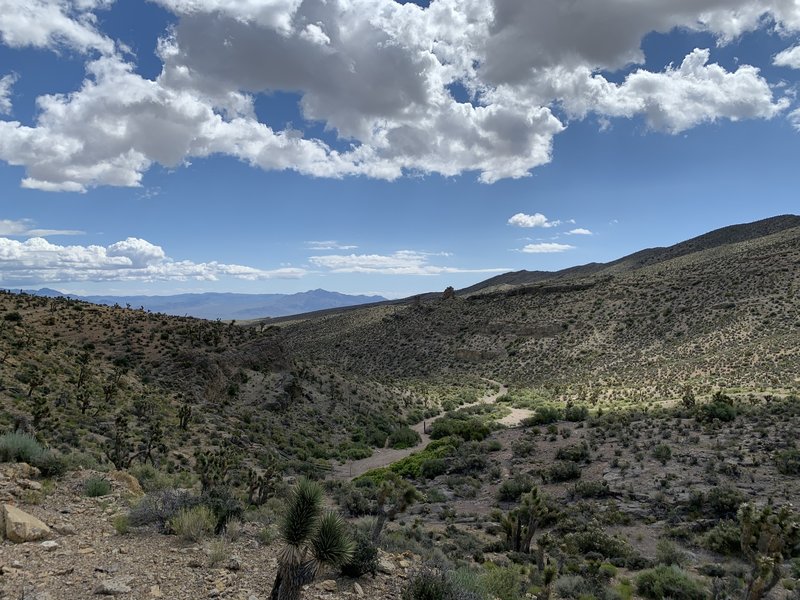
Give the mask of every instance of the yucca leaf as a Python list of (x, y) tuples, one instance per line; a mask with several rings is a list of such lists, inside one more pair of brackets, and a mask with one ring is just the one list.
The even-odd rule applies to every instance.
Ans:
[(355, 548), (352, 540), (346, 531), (344, 523), (340, 516), (332, 512), (328, 512), (320, 519), (319, 527), (311, 541), (314, 556), (319, 562), (335, 566), (340, 566), (350, 559)]
[(282, 537), (287, 544), (294, 546), (299, 546), (307, 542), (314, 532), (321, 510), (323, 494), (320, 486), (315, 482), (302, 478), (295, 487), (290, 497), (288, 507), (282, 523)]

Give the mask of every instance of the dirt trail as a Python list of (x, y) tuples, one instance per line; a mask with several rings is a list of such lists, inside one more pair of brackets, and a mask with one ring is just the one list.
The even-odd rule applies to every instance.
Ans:
[[(432, 424), (445, 413), (436, 417), (416, 424), (410, 427), (420, 435), (421, 439), (420, 443), (413, 447), (404, 449), (396, 449), (386, 448), (374, 450), (372, 456), (364, 459), (348, 462), (334, 467), (331, 474), (333, 478), (349, 480), (359, 476), (372, 469), (384, 467), (400, 460), (423, 448), (431, 441), (430, 436), (423, 429), (429, 430)], [(465, 408), (482, 404), (492, 404), (508, 393), (508, 387), (493, 381), (486, 380), (500, 386), (499, 391), (485, 395), (476, 402), (463, 405), (459, 408)], [(512, 414), (499, 421), (508, 426), (518, 425), (522, 418), (529, 416), (530, 411), (522, 411), (526, 413), (516, 420), (509, 418), (518, 414), (521, 409), (512, 409)]]

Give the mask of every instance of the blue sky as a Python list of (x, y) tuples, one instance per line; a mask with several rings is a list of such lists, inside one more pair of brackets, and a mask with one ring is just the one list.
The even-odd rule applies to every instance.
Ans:
[[(553, 15), (520, 0), (435, 0), (426, 8), (402, 7), (392, 2), (271, 0), (221, 3), (214, 0), (1, 2), (0, 51), (0, 286), (51, 287), (74, 293), (173, 293), (190, 291), (292, 292), (321, 287), (349, 293), (377, 293), (393, 297), (473, 283), (508, 269), (552, 270), (593, 261), (607, 261), (646, 247), (671, 244), (718, 227), (797, 211), (798, 116), (796, 98), (800, 9), (778, 2), (698, 1), (696, 12), (674, 13), (660, 2), (632, 17), (618, 0), (575, 4), (573, 13)], [(590, 41), (578, 34), (600, 4), (604, 17)], [(558, 35), (536, 30), (544, 19)]]

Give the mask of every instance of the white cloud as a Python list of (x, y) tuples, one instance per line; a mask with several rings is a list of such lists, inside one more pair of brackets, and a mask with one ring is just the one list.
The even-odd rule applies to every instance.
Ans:
[(795, 130), (800, 131), (800, 109), (794, 109), (788, 116), (789, 121)]
[(112, 2), (95, 2), (80, 0), (0, 0), (0, 39), (6, 46), (17, 47), (57, 48), (63, 45), (82, 52), (96, 50), (106, 54), (114, 51), (114, 42), (96, 29), (96, 18), (92, 10), (107, 7)]
[(284, 268), (273, 270), (263, 270), (246, 266), (214, 262), (198, 263), (186, 260), (175, 260), (167, 256), (162, 248), (143, 239), (128, 238), (105, 247), (97, 245), (83, 246), (79, 245), (67, 246), (53, 244), (40, 237), (34, 237), (21, 242), (0, 236), (0, 281), (4, 284), (21, 284), (86, 281), (100, 281), (215, 280), (225, 276), (252, 281), (275, 278), (299, 278), (305, 274), (305, 270), (296, 268)]
[(63, 235), (82, 235), (86, 232), (78, 230), (48, 229), (36, 228), (33, 221), (29, 219), (16, 220), (0, 219), (0, 235), (4, 236), (21, 237), (25, 236), (32, 237), (65, 236)]
[(567, 235), (593, 235), (593, 232), (588, 229), (584, 228), (576, 228), (567, 232)]
[[(0, 0), (0, 40), (9, 47), (70, 48), (86, 54), (87, 78), (76, 92), (39, 97), (34, 125), (0, 120), (0, 160), (26, 168), (23, 186), (45, 190), (83, 191), (97, 185), (137, 186), (153, 163), (176, 168), (196, 158), (222, 153), (267, 170), (291, 170), (318, 177), (360, 175), (391, 180), (409, 173), (437, 173), (447, 177), (475, 171), (482, 182), (521, 177), (551, 160), (554, 137), (566, 127), (552, 112), (557, 105), (575, 120), (594, 113), (601, 120), (642, 115), (651, 128), (676, 133), (708, 121), (773, 117), (787, 108), (787, 98), (776, 98), (757, 68), (745, 64), (731, 72), (711, 63), (708, 50), (694, 50), (679, 66), (653, 72), (637, 69), (618, 84), (605, 79), (599, 71), (624, 69), (643, 60), (641, 41), (647, 33), (682, 28), (713, 33), (721, 45), (770, 22), (783, 34), (800, 31), (800, 7), (791, 0), (594, 1), (434, 0), (427, 8), (391, 0), (283, 0), (227, 2), (223, 0), (155, 0), (179, 17), (157, 47), (164, 69), (155, 80), (141, 78), (123, 53), (129, 51), (100, 31), (96, 11), (108, 7), (113, 0)], [(297, 93), (304, 118), (322, 123), (340, 142), (337, 147), (293, 129), (276, 130), (257, 120), (254, 98), (277, 91)], [(473, 102), (458, 102), (448, 89), (455, 82), (467, 90)], [(0, 94), (0, 109), (9, 110), (8, 95)]]
[(429, 262), (432, 256), (450, 256), (446, 254), (435, 254), (406, 250), (400, 250), (389, 255), (369, 254), (362, 254), (313, 256), (309, 258), (310, 263), (317, 267), (337, 273), (357, 273), (403, 275), (434, 275), (454, 273), (484, 273), (507, 272), (508, 268), (470, 269), (434, 265)]
[(0, 78), (0, 114), (10, 114), (12, 109), (11, 94), (12, 88), (18, 78), (15, 73), (11, 73)]
[(542, 243), (534, 243), (524, 246), (521, 251), (525, 253), (558, 253), (567, 251), (575, 248), (574, 246), (565, 244), (550, 242), (544, 242)]
[(350, 250), (358, 248), (358, 246), (341, 244), (334, 240), (327, 240), (323, 241), (306, 241), (307, 249), (319, 251), (324, 250)]
[(800, 69), (800, 45), (796, 45), (782, 51), (776, 55), (773, 61), (774, 65), (789, 67), (795, 69)]
[(519, 227), (528, 228), (540, 227), (549, 228), (557, 226), (561, 224), (561, 221), (557, 220), (554, 221), (548, 220), (546, 216), (540, 213), (537, 213), (530, 215), (523, 213), (517, 213), (508, 219), (508, 224)]

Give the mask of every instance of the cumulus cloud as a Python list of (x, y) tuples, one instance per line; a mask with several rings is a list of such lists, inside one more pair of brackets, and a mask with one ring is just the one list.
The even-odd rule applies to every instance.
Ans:
[(321, 251), (322, 250), (350, 250), (358, 248), (359, 246), (342, 244), (334, 240), (326, 240), (324, 241), (307, 241), (306, 249)]
[(593, 232), (591, 230), (584, 228), (576, 228), (567, 232), (567, 235), (593, 235)]
[(778, 66), (783, 66), (795, 69), (800, 69), (800, 44), (786, 49), (777, 54), (774, 58), (773, 63)]
[[(406, 174), (433, 173), (450, 176), (473, 171), (483, 183), (524, 176), (552, 159), (554, 138), (567, 127), (553, 112), (556, 106), (574, 120), (594, 113), (603, 120), (641, 115), (652, 128), (672, 133), (721, 119), (771, 118), (787, 108), (788, 99), (777, 98), (757, 68), (745, 64), (730, 72), (711, 62), (709, 50), (695, 49), (680, 65), (653, 72), (639, 69), (629, 73), (630, 65), (643, 62), (641, 42), (647, 33), (681, 28), (712, 33), (722, 45), (769, 22), (783, 33), (800, 31), (800, 7), (786, 0), (603, 1), (434, 0), (426, 7), (389, 0), (284, 0), (228, 2), (221, 0), (154, 0), (178, 16), (176, 25), (164, 34), (157, 50), (164, 69), (153, 81), (138, 76), (127, 51), (99, 29), (96, 11), (107, 7), (112, 0), (0, 0), (0, 40), (11, 47), (70, 48), (86, 54), (87, 78), (76, 91), (39, 97), (34, 125), (0, 120), (0, 160), (26, 168), (23, 186), (45, 190), (83, 191), (97, 185), (137, 186), (153, 163), (175, 168), (196, 158), (222, 153), (267, 170), (291, 170), (318, 177), (366, 176), (391, 180)], [(278, 91), (297, 93), (303, 117), (322, 123), (339, 141), (336, 146), (292, 128), (274, 129), (257, 120), (254, 98)], [(467, 90), (470, 101), (458, 101), (450, 91), (454, 83)], [(605, 70), (627, 72), (621, 83), (612, 82), (600, 73)]]
[(4, 236), (21, 237), (25, 236), (32, 237), (41, 237), (71, 235), (82, 235), (86, 232), (78, 230), (50, 229), (34, 228), (35, 222), (29, 219), (16, 220), (0, 219), (0, 235)]
[(225, 276), (252, 281), (275, 278), (300, 278), (306, 273), (303, 269), (287, 268), (264, 270), (246, 266), (216, 262), (198, 263), (186, 260), (175, 260), (167, 256), (162, 248), (145, 240), (131, 237), (105, 247), (98, 245), (83, 246), (79, 245), (65, 246), (53, 244), (38, 236), (21, 241), (0, 236), (0, 280), (4, 285), (42, 283), (88, 281), (115, 281), (200, 280), (213, 281)]
[(532, 216), (524, 213), (518, 213), (509, 218), (508, 224), (519, 227), (528, 228), (540, 227), (549, 228), (557, 226), (561, 224), (560, 220), (551, 221), (544, 215), (540, 213), (534, 213)]
[(114, 42), (96, 29), (96, 15), (91, 11), (109, 6), (111, 2), (96, 2), (81, 0), (0, 0), (0, 40), (9, 47), (20, 47), (55, 48), (63, 46), (82, 52), (94, 50), (110, 54), (115, 48)]
[(571, 245), (551, 242), (545, 242), (541, 243), (534, 243), (524, 246), (521, 251), (525, 253), (559, 253), (574, 249), (575, 247)]
[(327, 255), (310, 257), (309, 262), (315, 266), (336, 273), (357, 273), (403, 275), (434, 275), (454, 273), (484, 273), (507, 272), (508, 268), (470, 269), (435, 265), (430, 263), (431, 256), (448, 256), (440, 254), (433, 254), (408, 250), (401, 250), (388, 255), (373, 254)]

